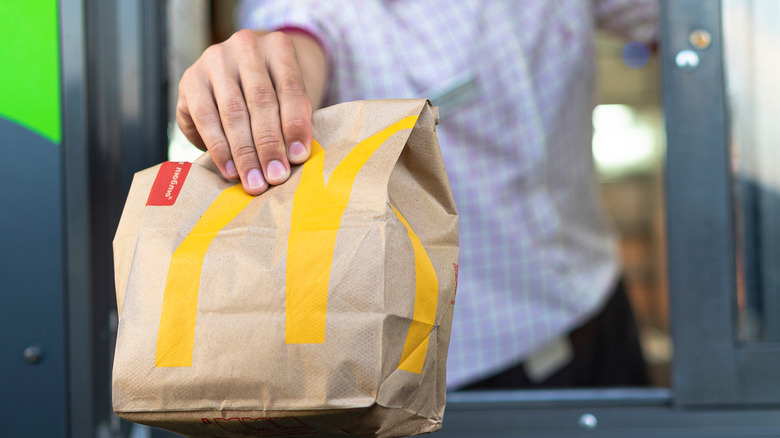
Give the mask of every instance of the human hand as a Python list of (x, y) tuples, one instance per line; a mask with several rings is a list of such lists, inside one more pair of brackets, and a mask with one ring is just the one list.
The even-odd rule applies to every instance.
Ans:
[(208, 152), (224, 177), (228, 179), (240, 178), (246, 192), (255, 195), (287, 180), (290, 174), (290, 164), (304, 163), (310, 155), (312, 136), (312, 112), (319, 104), (324, 92), (326, 65), (324, 53), (319, 44), (309, 36), (296, 34), (291, 36), (281, 32), (261, 33), (244, 29), (237, 32), (224, 42), (209, 47), (203, 54), (184, 74), (179, 84), (179, 98), (177, 104), (177, 121), (182, 132), (196, 147)]

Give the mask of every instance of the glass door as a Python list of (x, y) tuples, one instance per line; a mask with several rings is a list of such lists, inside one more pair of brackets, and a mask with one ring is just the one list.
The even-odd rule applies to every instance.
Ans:
[(760, 0), (723, 0), (722, 6), (708, 1), (666, 2), (665, 20), (664, 79), (668, 145), (667, 182), (669, 265), (672, 324), (675, 328), (674, 399), (677, 405), (763, 405), (780, 403), (780, 382), (775, 376), (780, 363), (780, 321), (777, 310), (780, 303), (780, 284), (778, 275), (780, 199), (777, 194), (780, 173), (773, 167), (780, 157), (777, 140), (780, 88), (776, 81), (780, 69), (775, 52), (780, 33), (776, 24), (780, 14), (780, 3)]

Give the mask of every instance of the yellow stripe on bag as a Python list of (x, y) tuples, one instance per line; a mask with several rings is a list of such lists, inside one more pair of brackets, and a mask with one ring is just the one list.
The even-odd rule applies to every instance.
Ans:
[(418, 117), (411, 116), (397, 122), (380, 132), (358, 143), (338, 165), (325, 186), (323, 173), (324, 159), (324, 149), (314, 140), (311, 157), (303, 166), (301, 180), (296, 190), (293, 200), (290, 237), (288, 241), (286, 283), (286, 343), (323, 343), (325, 339), (325, 325), (329, 279), (336, 239), (342, 216), (348, 204), (354, 181), (359, 171), (378, 148), (390, 137), (401, 130), (413, 128)]
[(240, 183), (225, 190), (215, 199), (172, 255), (164, 292), (162, 311), (158, 332), (155, 363), (155, 367), (190, 367), (192, 363), (198, 296), (203, 260), (209, 246), (218, 233), (242, 211), (254, 197), (246, 193)]
[(432, 263), (421, 241), (405, 219), (395, 207), (391, 206), (400, 220), (406, 228), (414, 250), (415, 266), (415, 302), (412, 322), (411, 322), (398, 368), (407, 371), (420, 374), (422, 371), (429, 341), (429, 336), (434, 325), (438, 300), (438, 279)]

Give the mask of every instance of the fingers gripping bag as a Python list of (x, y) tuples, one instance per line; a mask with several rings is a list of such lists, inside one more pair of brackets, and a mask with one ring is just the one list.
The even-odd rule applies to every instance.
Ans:
[(245, 193), (241, 185), (223, 178), (207, 153), (193, 163), (164, 163), (136, 174), (114, 240), (116, 291), (120, 318), (113, 372), (113, 409), (126, 420), (167, 429), (189, 437), (404, 436), (431, 432), (440, 429), (445, 405), (445, 368), (455, 296), (458, 256), (458, 218), (436, 136), (436, 112), (426, 100), (351, 101), (314, 112), (312, 156), (304, 165), (293, 167), (289, 180), (255, 197)]

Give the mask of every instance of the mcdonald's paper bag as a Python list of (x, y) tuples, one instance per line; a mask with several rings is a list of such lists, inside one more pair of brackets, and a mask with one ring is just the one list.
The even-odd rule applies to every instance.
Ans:
[(136, 174), (114, 241), (117, 295), (120, 319), (113, 373), (113, 408), (121, 417), (194, 437), (403, 436), (439, 430), (445, 405), (445, 367), (455, 295), (458, 253), (457, 215), (435, 133), (436, 112), (425, 99), (348, 102), (315, 112), (312, 156), (305, 164), (293, 167), (289, 181), (255, 197), (246, 194), (239, 183), (224, 180), (207, 154), (192, 164), (167, 162)]

